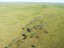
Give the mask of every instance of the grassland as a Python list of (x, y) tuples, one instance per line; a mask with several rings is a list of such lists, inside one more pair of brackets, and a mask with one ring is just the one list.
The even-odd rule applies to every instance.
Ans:
[[(39, 4), (41, 3), (37, 4), (39, 3), (33, 4), (20, 4), (22, 3), (18, 4), (17, 3), (15, 4), (11, 4), (7, 3), (9, 4), (3, 3), (5, 4), (0, 4), (0, 48), (64, 48), (64, 4)], [(24, 34), (23, 36), (21, 35)]]

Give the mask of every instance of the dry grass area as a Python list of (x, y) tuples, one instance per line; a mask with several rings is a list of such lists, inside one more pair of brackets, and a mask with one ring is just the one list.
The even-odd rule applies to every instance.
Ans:
[(4, 4), (0, 5), (0, 48), (64, 48), (64, 5), (62, 4), (51, 4), (53, 5), (47, 4), (29, 4), (31, 5), (25, 4)]

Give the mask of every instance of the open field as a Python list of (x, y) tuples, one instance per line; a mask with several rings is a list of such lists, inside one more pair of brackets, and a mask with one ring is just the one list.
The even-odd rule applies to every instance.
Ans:
[(17, 4), (13, 4), (9, 3), (11, 4), (7, 3), (9, 4), (4, 3), (3, 5), (1, 2), (0, 7), (0, 48), (64, 48), (64, 4), (41, 4), (37, 3), (33, 4), (26, 4), (28, 3), (24, 4), (23, 3), (21, 4), (22, 3), (19, 4), (15, 3)]

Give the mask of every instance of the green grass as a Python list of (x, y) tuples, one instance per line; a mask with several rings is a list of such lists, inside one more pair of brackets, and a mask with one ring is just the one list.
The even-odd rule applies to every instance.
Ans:
[[(64, 5), (62, 4), (59, 5), (59, 4), (54, 5), (56, 4), (49, 5), (51, 4), (46, 5), (48, 4), (4, 4), (6, 5), (3, 4), (1, 5), (0, 6), (0, 48), (5, 48), (3, 47), (12, 48), (19, 48), (17, 47), (22, 48), (32, 48), (31, 45), (34, 45), (35, 47), (36, 48), (64, 48)], [(26, 34), (27, 37), (24, 41), (23, 38), (22, 34)], [(31, 32), (29, 32), (28, 33), (27, 28), (31, 29)], [(38, 26), (36, 30), (34, 27)], [(34, 36), (31, 38), (29, 37)], [(22, 29), (23, 28), (25, 29)]]

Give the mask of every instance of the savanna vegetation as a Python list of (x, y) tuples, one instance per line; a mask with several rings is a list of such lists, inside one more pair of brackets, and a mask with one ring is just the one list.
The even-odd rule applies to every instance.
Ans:
[(0, 3), (0, 48), (64, 48), (64, 4), (58, 4), (44, 3), (45, 4), (41, 3)]

